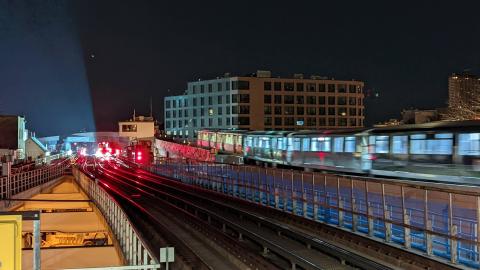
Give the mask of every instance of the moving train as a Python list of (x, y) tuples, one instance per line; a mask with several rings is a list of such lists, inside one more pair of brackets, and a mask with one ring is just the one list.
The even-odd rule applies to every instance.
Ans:
[(246, 163), (278, 165), (316, 170), (327, 170), (385, 176), (415, 178), (446, 181), (457, 181), (469, 178), (480, 178), (480, 120), (472, 120), (468, 121), (444, 121), (413, 125), (406, 125), (361, 129), (305, 131), (225, 131), (205, 130), (199, 131), (197, 145), (214, 149), (221, 153), (241, 155)]

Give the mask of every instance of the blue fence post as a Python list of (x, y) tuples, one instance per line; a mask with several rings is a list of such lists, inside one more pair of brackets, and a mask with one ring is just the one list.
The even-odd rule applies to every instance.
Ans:
[(457, 226), (453, 224), (453, 198), (452, 193), (448, 192), (448, 218), (450, 233), (450, 253), (451, 263), (456, 264), (458, 260), (458, 251), (457, 253), (458, 244), (457, 240), (453, 237), (457, 237)]
[(343, 218), (344, 214), (343, 209), (343, 202), (340, 193), (340, 178), (338, 177), (336, 177), (337, 181), (337, 204), (338, 222), (338, 226), (341, 227), (343, 226)]
[(357, 213), (356, 215), (357, 209), (356, 204), (356, 200), (354, 196), (354, 182), (353, 178), (350, 178), (351, 185), (350, 186), (351, 190), (350, 191), (351, 205), (350, 209), (351, 208), (352, 226), (352, 231), (355, 232), (357, 228)]
[(383, 182), (381, 185), (381, 189), (382, 195), (381, 193), (382, 201), (382, 207), (384, 215), (384, 222), (385, 236), (385, 240), (386, 242), (390, 242), (391, 240), (391, 228), (392, 230), (391, 223), (387, 221), (389, 221), (391, 217), (390, 216), (390, 212), (387, 208), (385, 190), (385, 186)]
[(308, 207), (307, 200), (307, 193), (304, 187), (304, 174), (302, 171), (301, 175), (301, 179), (302, 183), (301, 184), (302, 195), (303, 209), (302, 207), (303, 216), (306, 218), (308, 218), (307, 205)]
[(313, 205), (313, 220), (317, 221), (318, 219), (318, 192), (315, 187), (315, 173), (312, 173), (312, 187)]
[(287, 200), (286, 187), (284, 177), (284, 170), (282, 169), (281, 179), (282, 185), (282, 191), (283, 199), (282, 197), (283, 206), (283, 210), (286, 211), (287, 211)]
[(402, 213), (404, 228), (404, 245), (406, 249), (410, 249), (411, 245), (411, 238), (409, 224), (410, 226), (410, 218), (405, 207), (405, 195), (404, 186), (401, 186), (401, 201)]
[(292, 208), (291, 212), (295, 215), (297, 214), (296, 211), (297, 202), (296, 199), (294, 188), (294, 173), (292, 169), (291, 174), (291, 194)]
[(424, 219), (425, 231), (426, 251), (428, 256), (430, 256), (433, 254), (432, 237), (432, 236), (429, 231), (433, 230), (432, 229), (432, 224), (428, 217), (428, 211), (429, 213), (428, 204), (428, 191), (426, 188), (424, 191)]

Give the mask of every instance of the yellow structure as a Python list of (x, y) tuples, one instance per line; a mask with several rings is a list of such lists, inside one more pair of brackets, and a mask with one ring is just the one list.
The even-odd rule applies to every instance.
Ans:
[(21, 265), (22, 259), (21, 260), (22, 248), (22, 215), (0, 215), (0, 270), (20, 270), (22, 269)]

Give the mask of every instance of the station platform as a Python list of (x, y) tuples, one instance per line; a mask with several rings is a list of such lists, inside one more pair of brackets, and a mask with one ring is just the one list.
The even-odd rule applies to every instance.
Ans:
[[(40, 210), (41, 253), (41, 269), (49, 270), (60, 269), (66, 269), (123, 266), (123, 260), (120, 250), (116, 248), (114, 239), (106, 222), (96, 207), (82, 191), (71, 176), (64, 176), (53, 185), (30, 197), (22, 197), (22, 199), (30, 199), (14, 206), (7, 211), (19, 211)], [(22, 228), (23, 247), (22, 252), (22, 269), (33, 269), (33, 252), (32, 247), (33, 221), (24, 221)]]

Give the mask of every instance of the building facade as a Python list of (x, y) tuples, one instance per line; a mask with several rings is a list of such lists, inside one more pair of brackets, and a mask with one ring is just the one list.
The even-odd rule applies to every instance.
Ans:
[(226, 76), (219, 78), (188, 83), (187, 88), (184, 95), (166, 97), (164, 101), (165, 115), (165, 129), (168, 135), (185, 138), (195, 138), (197, 130), (206, 129), (276, 130), (332, 129), (337, 128), (356, 128), (364, 126), (363, 81), (348, 81), (328, 79), (324, 77), (314, 76), (305, 79), (302, 74), (297, 74), (290, 78), (274, 78), (269, 71), (259, 71), (251, 76)]
[(448, 103), (449, 118), (461, 120), (470, 119), (477, 119), (480, 115), (480, 78), (474, 75), (465, 72), (461, 74), (453, 74), (449, 76), (448, 81), (449, 98)]

